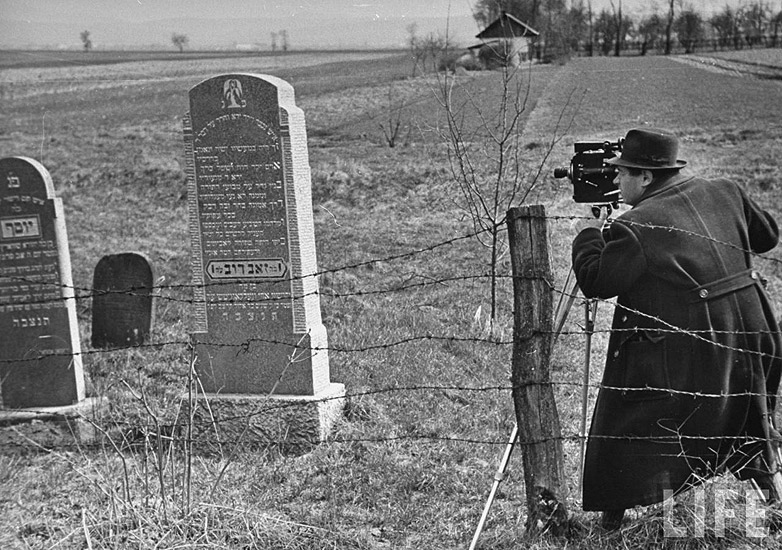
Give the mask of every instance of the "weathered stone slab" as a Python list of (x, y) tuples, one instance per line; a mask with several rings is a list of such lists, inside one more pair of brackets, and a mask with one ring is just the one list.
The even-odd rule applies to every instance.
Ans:
[[(317, 396), (273, 396), (269, 397), (245, 394), (231, 394), (215, 396), (200, 396), (194, 408), (192, 437), (200, 452), (221, 455), (228, 449), (241, 449), (245, 451), (267, 448), (271, 445), (286, 453), (300, 453), (307, 452), (320, 442), (326, 440), (343, 414), (345, 393), (344, 384), (330, 384), (329, 388), (320, 392)], [(186, 404), (184, 410), (187, 415), (189, 408)]]
[(92, 326), (91, 342), (93, 347), (101, 348), (142, 345), (149, 337), (152, 325), (153, 309), (153, 291), (154, 277), (150, 262), (144, 255), (137, 253), (121, 253), (103, 256), (96, 266), (93, 277)]
[(326, 331), (321, 322), (311, 198), (311, 183), (303, 112), (295, 105), (293, 87), (280, 79), (266, 75), (228, 74), (208, 79), (189, 90), (190, 110), (185, 119), (185, 140), (188, 163), (188, 189), (196, 311), (193, 335), (197, 353), (196, 370), (206, 391), (224, 394), (256, 394), (315, 395), (330, 389)]
[(105, 421), (104, 416), (109, 408), (106, 398), (89, 397), (72, 405), (52, 407), (43, 407), (0, 411), (0, 454), (17, 454), (46, 451), (52, 449), (63, 448), (74, 450), (83, 445), (94, 445), (101, 437), (101, 431), (95, 428)]
[(55, 197), (51, 176), (44, 166), (32, 159), (21, 157), (0, 158), (0, 408), (6, 409), (70, 405), (84, 399), (84, 382), (67, 235), (61, 199)]

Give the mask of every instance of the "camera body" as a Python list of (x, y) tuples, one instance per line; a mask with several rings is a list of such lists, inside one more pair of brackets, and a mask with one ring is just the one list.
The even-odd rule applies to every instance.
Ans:
[(605, 162), (614, 157), (622, 150), (623, 138), (614, 142), (606, 141), (578, 141), (574, 143), (574, 153), (569, 168), (554, 168), (554, 178), (569, 178), (573, 186), (573, 200), (578, 203), (605, 204), (616, 206), (620, 200), (619, 191), (614, 182), (617, 171), (616, 167)]

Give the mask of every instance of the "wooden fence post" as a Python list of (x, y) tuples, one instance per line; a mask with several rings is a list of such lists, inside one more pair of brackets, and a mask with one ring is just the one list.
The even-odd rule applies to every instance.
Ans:
[(549, 532), (561, 535), (567, 527), (568, 515), (564, 498), (564, 475), (561, 430), (549, 372), (550, 349), (553, 336), (552, 323), (552, 276), (550, 266), (545, 208), (540, 204), (509, 209), (507, 217), (514, 288), (514, 337), (511, 380), (519, 435), (517, 444), (522, 453), (528, 517), (526, 526), (529, 533)]

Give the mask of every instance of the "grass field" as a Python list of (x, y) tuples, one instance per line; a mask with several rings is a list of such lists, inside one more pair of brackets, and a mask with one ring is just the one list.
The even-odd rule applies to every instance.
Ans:
[[(152, 426), (150, 414), (131, 391), (147, 396), (153, 413), (163, 422), (174, 422), (190, 361), (187, 340), (191, 301), (182, 120), (190, 87), (217, 73), (239, 71), (273, 74), (291, 82), (307, 119), (318, 259), (321, 270), (322, 309), (331, 349), (331, 379), (347, 385), (349, 410), (330, 440), (302, 456), (285, 456), (272, 446), (263, 452), (195, 458), (189, 506), (185, 504), (181, 457), (175, 454), (161, 473), (145, 452), (117, 454), (109, 446), (0, 457), (0, 548), (264, 548), (447, 549), (468, 547), (514, 420), (509, 384), (512, 321), (509, 259), (502, 259), (498, 332), (486, 337), (488, 255), (469, 235), (473, 226), (462, 211), (441, 135), (444, 121), (436, 95), (440, 82), (435, 76), (408, 78), (412, 68), (403, 54), (352, 52), (210, 59), (199, 57), (90, 62), (38, 52), (34, 61), (0, 53), (0, 99), (0, 154), (32, 156), (47, 166), (65, 206), (81, 330), (89, 392), (111, 400), (105, 429)], [(521, 140), (525, 164), (532, 173), (543, 163), (543, 175), (526, 202), (546, 205), (556, 283), (560, 289), (569, 268), (569, 249), (575, 223), (587, 208), (572, 203), (567, 182), (549, 177), (554, 166), (568, 164), (574, 139), (619, 139), (632, 127), (646, 125), (673, 129), (682, 140), (682, 154), (694, 173), (734, 178), (780, 219), (782, 116), (780, 83), (710, 72), (663, 57), (575, 59), (563, 66), (532, 66), (520, 74), (530, 88)], [(564, 436), (573, 531), (567, 539), (530, 541), (524, 536), (524, 490), (520, 459), (514, 457), (482, 538), (481, 548), (693, 548), (773, 546), (776, 542), (743, 538), (734, 528), (725, 538), (664, 539), (658, 509), (636, 511), (623, 534), (602, 535), (593, 515), (580, 512), (577, 457), (583, 339), (576, 310), (554, 354), (552, 368)], [(92, 269), (103, 254), (140, 250), (150, 258), (161, 284), (152, 349), (95, 353), (89, 348)], [(460, 97), (478, 99), (463, 108), (467, 124), (476, 121), (475, 104), (490, 110), (498, 99), (498, 73), (474, 73), (456, 78)], [(597, 385), (612, 309), (610, 303), (600, 305), (591, 383)], [(774, 251), (757, 264), (769, 279), (777, 311), (782, 311), (780, 252)], [(398, 146), (387, 147), (380, 126), (398, 112), (402, 125)], [(557, 140), (545, 162), (541, 151)]]

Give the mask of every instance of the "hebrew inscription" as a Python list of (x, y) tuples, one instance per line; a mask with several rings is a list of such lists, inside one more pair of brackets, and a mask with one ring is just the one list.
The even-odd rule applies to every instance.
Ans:
[(209, 391), (265, 393), (274, 387), (277, 393), (311, 394), (329, 385), (325, 330), (321, 324), (317, 285), (310, 183), (303, 115), (295, 105), (291, 86), (275, 77), (240, 74), (214, 77), (194, 87), (190, 93), (190, 111), (185, 119), (185, 148), (188, 159), (189, 203), (195, 307), (194, 338), (199, 341), (196, 366)]
[(54, 196), (53, 185), (48, 171), (34, 160), (21, 157), (0, 158), (0, 335), (0, 405), (5, 408), (70, 405), (84, 398), (83, 379), (67, 238), (61, 201)]

